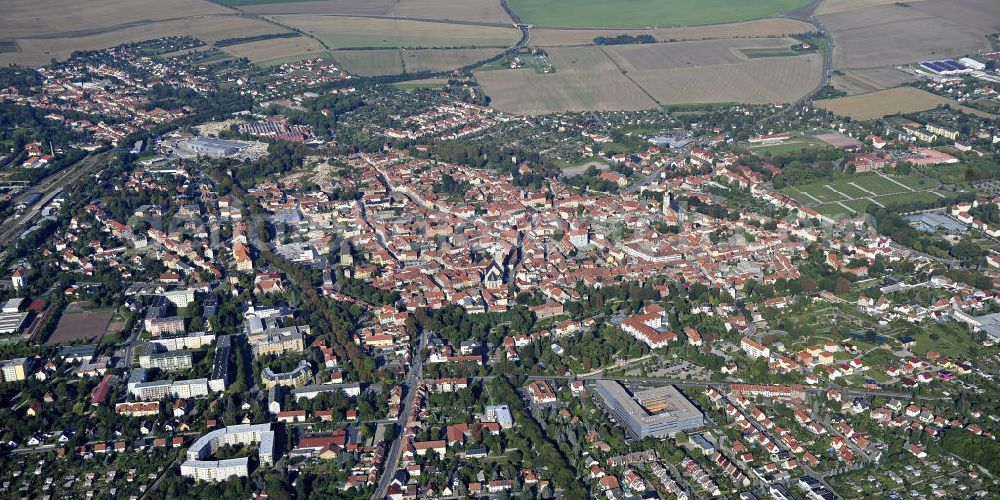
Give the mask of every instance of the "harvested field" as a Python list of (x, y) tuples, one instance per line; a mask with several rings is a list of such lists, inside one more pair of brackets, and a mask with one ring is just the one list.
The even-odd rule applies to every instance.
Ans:
[(497, 108), (529, 114), (561, 111), (646, 109), (657, 105), (728, 102), (763, 103), (795, 101), (820, 84), (822, 62), (820, 54), (748, 59), (737, 52), (740, 47), (788, 47), (789, 39), (754, 39), (749, 40), (724, 40), (612, 46), (555, 47), (547, 49), (549, 59), (557, 70), (552, 74), (537, 74), (533, 71), (511, 70), (480, 71), (475, 75)]
[(327, 51), (315, 40), (304, 35), (292, 38), (280, 38), (243, 43), (224, 47), (222, 50), (236, 57), (244, 57), (255, 63), (259, 63), (278, 59), (285, 60), (298, 57), (304, 58), (315, 57)]
[[(895, 4), (899, 0), (825, 0), (815, 9), (814, 14), (818, 15), (852, 11), (868, 7)], [(911, 4), (917, 2), (910, 2)]]
[(808, 4), (808, 0), (743, 0), (736, 2), (729, 0), (631, 0), (625, 5), (621, 2), (610, 2), (606, 0), (507, 0), (508, 5), (523, 22), (543, 26), (634, 28), (707, 25), (773, 17), (780, 13), (792, 11)]
[[(828, 28), (835, 43), (834, 66), (838, 68), (869, 68), (917, 62), (924, 59), (958, 56), (991, 47), (984, 36), (991, 31), (983, 26), (984, 21), (972, 22), (969, 17), (974, 15), (977, 0), (927, 0), (908, 7), (897, 4), (873, 6), (818, 16), (819, 20)], [(993, 22), (1000, 18), (1000, 3), (995, 2), (979, 11), (979, 16), (992, 18)], [(945, 3), (943, 7), (936, 4)]]
[(387, 16), (393, 5), (394, 0), (317, 0), (313, 1), (291, 2), (262, 2), (250, 4), (242, 4), (240, 8), (248, 12), (267, 15), (286, 14), (307, 14), (361, 16)]
[(587, 29), (531, 29), (531, 44), (537, 46), (587, 45), (593, 43), (593, 39), (599, 36), (612, 37), (624, 34), (635, 35), (648, 34), (663, 42), (671, 41), (696, 40), (727, 38), (752, 38), (778, 36), (784, 36), (809, 32), (815, 29), (812, 25), (800, 21), (784, 18), (778, 18), (706, 26), (659, 29), (625, 30)]
[(503, 51), (500, 49), (418, 49), (401, 51), (406, 71), (412, 73), (424, 71), (440, 72), (455, 69), (487, 59)]
[(520, 37), (520, 32), (514, 28), (484, 26), (424, 21), (328, 16), (294, 15), (273, 16), (278, 23), (296, 28), (318, 38), (331, 48), (384, 47), (409, 48), (444, 48), (507, 47), (513, 45)]
[(4, 0), (2, 9), (4, 14), (0, 18), (0, 33), (9, 38), (18, 38), (44, 36), (61, 37), (90, 34), (126, 26), (132, 23), (147, 23), (154, 21), (217, 14), (231, 14), (229, 10), (204, 0), (88, 0), (84, 6), (76, 0), (48, 0), (43, 2), (27, 0)]
[(399, 49), (383, 49), (379, 50), (345, 50), (332, 52), (332, 56), (345, 69), (350, 73), (362, 76), (376, 76), (398, 74), (403, 72), (401, 57)]
[(0, 64), (5, 65), (9, 63), (32, 65), (47, 64), (52, 58), (67, 59), (73, 51), (84, 50), (96, 50), (115, 46), (125, 43), (154, 39), (172, 35), (188, 35), (210, 43), (217, 40), (285, 32), (284, 29), (256, 19), (244, 18), (232, 15), (218, 15), (163, 21), (137, 25), (126, 28), (79, 36), (19, 39), (17, 42), (20, 52), (0, 53)]
[(656, 108), (657, 104), (622, 73), (598, 46), (549, 49), (549, 58), (558, 70), (552, 74), (540, 74), (531, 69), (480, 71), (475, 74), (477, 79), (491, 99), (494, 107), (506, 111), (524, 114), (540, 114), (563, 111), (608, 110), (634, 110)]
[(816, 87), (821, 82), (822, 58), (817, 54), (789, 57), (761, 58), (735, 64), (687, 67), (629, 73), (633, 80), (662, 104), (714, 103), (723, 102), (758, 103), (791, 102), (800, 98)]
[(962, 106), (955, 101), (912, 87), (898, 87), (898, 88), (839, 98), (815, 101), (815, 105), (839, 115), (846, 116), (859, 120), (868, 120), (896, 114), (911, 113), (932, 109), (940, 105), (948, 105), (967, 113), (995, 119), (994, 115)]
[(113, 311), (75, 312), (70, 312), (67, 307), (67, 311), (62, 315), (55, 330), (46, 343), (51, 345), (98, 338), (104, 334), (113, 316)]
[(512, 21), (501, 6), (499, 0), (340, 0), (285, 2), (254, 1), (254, 4), (240, 7), (249, 12), (268, 15), (287, 14), (308, 14), (354, 16), (371, 16), (445, 20), (454, 20), (508, 24)]
[(916, 77), (892, 67), (888, 68), (880, 68), (849, 70), (845, 70), (831, 79), (835, 88), (842, 90), (851, 95), (876, 91), (895, 87), (917, 81)]
[(650, 44), (604, 46), (604, 51), (628, 73), (643, 71), (741, 63), (748, 58), (740, 53), (741, 49), (757, 48), (770, 49), (787, 49), (796, 42), (786, 38), (777, 38), (773, 39), (731, 39)]
[(485, 22), (510, 23), (510, 18), (500, 4), (500, 0), (401, 0), (395, 4), (390, 13), (391, 16), (398, 17)]

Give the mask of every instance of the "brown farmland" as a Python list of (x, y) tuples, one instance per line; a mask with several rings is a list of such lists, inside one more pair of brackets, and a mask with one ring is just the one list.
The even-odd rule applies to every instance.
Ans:
[(912, 87), (899, 87), (892, 89), (832, 99), (815, 101), (815, 105), (838, 115), (850, 117), (857, 120), (868, 120), (896, 114), (911, 113), (932, 109), (940, 105), (949, 105), (964, 112), (994, 119), (994, 115), (965, 107), (952, 100)]
[(753, 38), (780, 37), (814, 31), (815, 27), (805, 22), (789, 19), (766, 19), (760, 20), (716, 25), (676, 28), (640, 30), (576, 29), (531, 29), (531, 45), (543, 47), (551, 46), (580, 45), (592, 44), (594, 39), (599, 36), (612, 37), (624, 34), (634, 35), (649, 34), (661, 42), (689, 40), (699, 40), (725, 38)]

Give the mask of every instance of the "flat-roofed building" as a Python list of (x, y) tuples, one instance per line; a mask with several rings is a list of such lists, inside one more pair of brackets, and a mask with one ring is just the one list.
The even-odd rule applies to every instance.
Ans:
[(641, 391), (632, 395), (618, 382), (607, 380), (598, 380), (595, 384), (596, 391), (618, 418), (619, 421), (640, 438), (673, 436), (680, 432), (704, 426), (704, 416), (690, 401), (673, 386), (667, 386)]
[(230, 380), (230, 373), (229, 364), (231, 352), (231, 335), (222, 335), (217, 338), (213, 362), (212, 372), (209, 378), (209, 386), (212, 391), (218, 392), (222, 392), (229, 386)]
[(181, 474), (186, 477), (207, 481), (224, 481), (232, 477), (247, 477), (250, 471), (248, 457), (222, 460), (206, 460), (222, 446), (231, 445), (245, 445), (258, 444), (259, 461), (263, 465), (274, 465), (274, 448), (275, 434), (268, 423), (263, 424), (241, 424), (214, 430), (198, 438), (188, 449), (186, 453), (187, 460), (181, 464)]
[(150, 343), (158, 344), (162, 346), (168, 351), (187, 349), (198, 349), (211, 344), (216, 338), (216, 334), (203, 331), (201, 332), (193, 332), (169, 335), (163, 335), (158, 338), (151, 339)]
[(9, 360), (0, 361), (0, 371), (2, 371), (3, 379), (4, 382), (8, 382), (23, 381), (27, 377), (29, 369), (29, 362), (27, 358), (17, 358)]
[(139, 363), (141, 367), (145, 369), (156, 368), (163, 370), (185, 370), (191, 368), (192, 364), (193, 354), (190, 350), (178, 350), (168, 351), (158, 344), (152, 343), (147, 343), (143, 345), (139, 358)]
[(6, 335), (15, 333), (22, 330), (29, 315), (29, 312), (4, 312), (0, 314), (0, 334)]
[(312, 376), (312, 371), (311, 366), (308, 361), (302, 360), (295, 369), (289, 372), (281, 373), (274, 373), (269, 367), (265, 367), (261, 372), (261, 377), (263, 385), (268, 389), (276, 386), (291, 387), (291, 388), (300, 387), (306, 384)]
[(264, 338), (253, 343), (253, 353), (255, 357), (258, 357), (270, 354), (280, 354), (291, 351), (300, 352), (304, 350), (304, 336), (297, 326), (270, 330), (265, 333)]
[(148, 329), (151, 334), (155, 336), (185, 333), (185, 318), (178, 316), (155, 318), (149, 320)]

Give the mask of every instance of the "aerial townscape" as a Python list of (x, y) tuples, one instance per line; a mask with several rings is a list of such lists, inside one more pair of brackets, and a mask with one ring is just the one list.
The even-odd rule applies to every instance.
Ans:
[(673, 499), (1000, 499), (1000, 1), (983, 0), (1, 0), (0, 5), (0, 498), (25, 499)]

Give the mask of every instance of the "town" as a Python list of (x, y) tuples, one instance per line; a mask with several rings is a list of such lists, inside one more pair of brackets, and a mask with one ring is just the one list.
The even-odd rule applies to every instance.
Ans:
[[(806, 98), (784, 102), (729, 102), (529, 113), (498, 107), (481, 72), (516, 71), (552, 77), (578, 71), (521, 44), (482, 62), (421, 79), (355, 71), (342, 61), (384, 49), (378, 44), (267, 61), (225, 56), (227, 46), (292, 42), (306, 37), (296, 32), (227, 40), (177, 34), (76, 52), (41, 65), (0, 67), (0, 303), (0, 495), (15, 498), (668, 498), (683, 499), (993, 498), (1000, 489), (1000, 133), (1000, 41), (991, 33), (994, 49), (925, 58), (893, 69), (909, 83), (879, 92), (918, 93), (936, 104), (875, 114), (869, 94), (844, 91), (863, 83), (836, 69)], [(800, 33), (792, 56), (761, 54), (782, 48), (742, 48), (749, 59), (816, 56), (832, 50), (826, 33)], [(615, 33), (596, 45), (641, 47), (659, 40)], [(543, 29), (516, 23), (525, 40)]]

